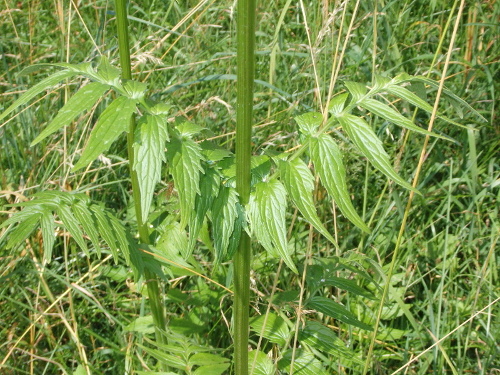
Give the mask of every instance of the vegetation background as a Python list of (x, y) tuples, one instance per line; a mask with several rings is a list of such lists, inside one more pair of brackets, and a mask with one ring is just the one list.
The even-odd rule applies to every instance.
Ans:
[[(369, 373), (446, 374), (491, 374), (500, 373), (500, 341), (498, 260), (500, 173), (500, 130), (498, 122), (500, 79), (499, 2), (494, 0), (469, 2), (464, 9), (445, 85), (489, 120), (482, 124), (451, 101), (443, 100), (439, 108), (447, 117), (476, 129), (467, 130), (438, 122), (435, 130), (453, 138), (456, 143), (431, 140), (418, 187), (423, 195), (414, 199), (401, 246)], [(319, 108), (325, 99), (334, 61), (341, 61), (336, 90), (343, 90), (342, 80), (371, 83), (373, 71), (391, 76), (404, 72), (439, 80), (451, 34), (447, 24), (457, 1), (270, 1), (258, 3), (254, 149), (256, 155), (268, 150), (288, 151), (299, 141), (294, 116)], [(34, 234), (20, 246), (7, 250), (4, 228), (0, 242), (0, 370), (1, 374), (93, 374), (154, 373), (160, 355), (154, 352), (145, 296), (124, 264), (115, 265), (108, 252), (88, 258), (61, 230), (50, 265), (42, 267), (43, 250), (40, 232)], [(153, 1), (131, 1), (129, 7), (134, 79), (147, 82), (154, 97), (174, 106), (176, 114), (208, 129), (204, 137), (232, 150), (235, 119), (235, 1)], [(28, 200), (36, 191), (55, 190), (82, 192), (120, 213), (123, 223), (133, 223), (124, 140), (115, 143), (108, 154), (83, 172), (69, 172), (102, 105), (33, 148), (30, 144), (82, 82), (69, 82), (32, 103), (10, 121), (0, 124), (0, 205)], [(17, 76), (22, 69), (34, 63), (91, 61), (103, 54), (117, 62), (117, 41), (112, 2), (97, 0), (84, 1), (48, 0), (19, 1), (3, 0), (0, 4), (0, 110), (8, 107), (22, 92), (40, 80), (40, 75)], [(337, 268), (335, 275), (355, 282), (369, 294), (379, 294), (375, 285), (386, 275), (409, 194), (374, 171), (348, 141), (342, 143), (354, 203), (373, 232), (365, 235), (341, 216), (320, 186), (315, 191), (318, 213), (341, 247), (336, 250), (295, 213), (288, 216), (289, 236), (298, 265), (311, 258), (319, 265), (337, 261), (367, 263), (360, 254), (371, 260), (364, 279), (359, 269)], [(298, 296), (310, 292), (317, 279), (314, 266), (297, 276), (255, 246), (252, 277), (252, 315), (273, 314), (288, 323), (273, 331), (284, 334), (283, 340), (252, 326), (252, 349), (259, 347), (273, 364), (287, 358), (297, 327), (306, 320), (320, 322), (336, 330), (340, 342), (358, 362), (349, 360), (340, 352), (330, 352), (316, 342), (310, 345), (311, 363), (293, 373), (360, 373), (369, 344), (369, 333), (311, 311), (297, 309)], [(176, 270), (172, 271), (166, 296), (170, 327), (179, 338), (178, 348), (193, 354), (209, 352), (229, 359), (232, 341), (228, 327), (231, 314), (230, 293), (204, 278)], [(375, 117), (372, 121), (402, 177), (412, 178), (423, 144), (423, 136), (410, 134)], [(321, 294), (344, 304), (362, 321), (372, 325), (378, 305), (369, 298), (324, 285)], [(201, 243), (195, 253), (199, 273), (225, 286), (231, 277), (230, 263), (215, 268), (210, 250)], [(176, 190), (165, 174), (155, 204), (157, 209), (176, 204)], [(201, 373), (198, 363), (173, 373)], [(414, 109), (405, 103), (394, 104), (410, 118)], [(429, 115), (417, 112), (415, 121), (425, 128)], [(1, 222), (8, 218), (12, 209), (4, 206), (0, 213)], [(286, 364), (269, 370), (288, 374)], [(434, 54), (444, 47), (434, 66)], [(344, 35), (352, 21), (351, 33)]]

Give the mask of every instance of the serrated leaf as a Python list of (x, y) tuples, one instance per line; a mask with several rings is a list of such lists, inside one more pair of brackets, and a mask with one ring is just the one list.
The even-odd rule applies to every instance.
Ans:
[(189, 241), (188, 252), (184, 255), (186, 259), (191, 254), (193, 250), (201, 228), (205, 219), (206, 214), (212, 205), (214, 200), (218, 195), (220, 183), (220, 178), (213, 168), (208, 168), (202, 176), (200, 182), (200, 194), (196, 196), (195, 203), (195, 209), (193, 212), (189, 222)]
[(155, 328), (154, 324), (153, 317), (152, 315), (148, 315), (146, 316), (138, 317), (130, 323), (124, 327), (124, 330), (130, 332), (138, 332), (144, 334), (151, 334), (155, 332)]
[[(177, 266), (191, 269), (193, 268), (190, 264), (186, 262), (184, 255), (188, 253), (188, 241), (187, 234), (177, 221), (173, 221), (166, 226), (156, 245), (159, 254), (164, 258), (174, 263), (166, 262), (170, 268)], [(173, 269), (175, 274), (183, 274), (192, 275), (191, 272), (182, 270), (182, 268), (178, 270)], [(181, 253), (184, 256), (180, 256)]]
[(270, 245), (266, 239), (261, 242), (262, 236), (266, 236), (270, 239), (275, 250), (293, 272), (298, 273), (288, 251), (286, 232), (285, 212), (287, 207), (286, 200), (286, 191), (283, 185), (275, 179), (268, 182), (261, 182), (256, 184), (254, 193), (260, 218), (259, 219), (266, 234), (258, 233), (261, 231), (256, 231), (256, 237), (269, 252), (271, 250), (265, 247)]
[(405, 117), (387, 105), (376, 100), (368, 98), (366, 98), (361, 101), (357, 104), (362, 107), (380, 117), (399, 126), (403, 127), (421, 134), (427, 135), (447, 140), (450, 140), (448, 138), (426, 130), (416, 125), (410, 120)]
[[(0, 228), (2, 228), (12, 224), (22, 222), (30, 218), (31, 216), (41, 214), (45, 209), (41, 204), (33, 200), (29, 202), (23, 202), (23, 205), (19, 207), (26, 206), (23, 210), (16, 212), (9, 218), (0, 224)], [(32, 204), (28, 206), (24, 205), (28, 203)], [(14, 205), (8, 205), (13, 207)], [(15, 205), (16, 206), (20, 205)]]
[(116, 262), (117, 257), (117, 253), (116, 238), (113, 230), (110, 225), (110, 221), (108, 217), (102, 207), (96, 205), (92, 205), (92, 211), (96, 220), (97, 228), (99, 233), (104, 240), (110, 248), (111, 252), (113, 255)]
[(367, 92), (367, 90), (366, 86), (357, 82), (347, 81), (344, 84), (352, 96), (354, 102), (357, 102), (363, 99)]
[(24, 220), (17, 226), (13, 232), (11, 232), (9, 240), (6, 246), (7, 249), (10, 249), (15, 246), (23, 242), (38, 226), (42, 213), (36, 212), (31, 215)]
[(183, 121), (178, 124), (177, 123), (176, 129), (182, 137), (187, 137), (189, 138), (200, 133), (204, 128), (198, 125), (188, 121)]
[(298, 158), (287, 161), (280, 161), (279, 165), (281, 178), (284, 184), (288, 194), (305, 219), (338, 248), (337, 243), (321, 222), (317, 214), (312, 195), (314, 188), (314, 178), (307, 165)]
[(235, 253), (238, 247), (241, 236), (242, 231), (245, 227), (246, 224), (245, 219), (245, 213), (242, 205), (238, 202), (236, 205), (237, 216), (234, 223), (234, 228), (231, 236), (229, 240), (229, 246), (228, 244), (226, 259), (231, 259)]
[(315, 112), (310, 112), (303, 114), (296, 117), (294, 119), (298, 124), (300, 129), (303, 134), (313, 134), (317, 132), (323, 121), (323, 117), (321, 113)]
[(365, 363), (361, 359), (357, 358), (355, 353), (352, 350), (348, 349), (344, 342), (340, 339), (337, 333), (320, 323), (315, 321), (308, 321), (304, 329), (299, 332), (298, 340), (302, 343), (304, 343), (317, 350), (328, 353), (334, 356), (347, 359), (357, 364), (361, 364)]
[(159, 362), (171, 367), (181, 370), (185, 370), (187, 365), (187, 361), (180, 356), (165, 353), (163, 350), (159, 350), (150, 348), (140, 345), (139, 345), (144, 351), (158, 360)]
[(140, 82), (133, 80), (124, 80), (122, 83), (123, 88), (125, 92), (125, 95), (131, 99), (138, 100), (144, 98), (145, 92), (147, 90), (148, 86), (146, 83)]
[(88, 257), (90, 257), (90, 253), (85, 241), (83, 237), (83, 234), (78, 221), (74, 216), (70, 209), (67, 205), (64, 204), (58, 207), (57, 212), (64, 226), (65, 227), (81, 249)]
[(85, 202), (80, 200), (76, 200), (73, 204), (72, 211), (75, 217), (82, 226), (83, 230), (89, 237), (93, 245), (96, 250), (98, 255), (100, 256), (101, 252), (99, 240), (99, 233), (97, 229), (97, 224), (94, 220), (94, 217), (90, 210)]
[(328, 109), (331, 114), (335, 116), (339, 114), (343, 111), (345, 104), (346, 101), (349, 95), (348, 93), (343, 93), (333, 97), (330, 101)]
[(125, 228), (121, 222), (112, 212), (106, 211), (105, 214), (107, 218), (116, 239), (118, 247), (115, 252), (111, 246), (110, 246), (115, 263), (117, 264), (119, 260), (118, 251), (122, 252), (126, 262), (129, 264), (130, 256), (130, 250), (131, 238)]
[(115, 67), (110, 64), (108, 58), (105, 56), (101, 56), (99, 64), (97, 68), (97, 72), (96, 77), (102, 82), (114, 86), (118, 86), (121, 72), (118, 68)]
[(289, 373), (291, 369), (289, 368), (291, 367), (292, 357), (294, 357), (294, 361), (293, 372), (294, 375), (327, 375), (327, 373), (323, 367), (320, 361), (310, 352), (303, 349), (297, 349), (295, 353), (291, 350), (287, 350), (284, 354), (282, 359), (278, 363), (278, 368), (283, 371)]
[(316, 171), (320, 177), (322, 184), (333, 198), (341, 211), (346, 217), (349, 220), (359, 228), (368, 233), (371, 231), (369, 229), (357, 213), (351, 201), (347, 187), (346, 176), (346, 171), (342, 159), (342, 155), (340, 149), (331, 137), (326, 134), (322, 134), (317, 137), (311, 137), (310, 141), (309, 152)]
[(134, 163), (133, 168), (137, 174), (141, 199), (141, 209), (142, 222), (147, 222), (156, 184), (160, 181), (162, 163), (166, 161), (164, 149), (165, 149), (165, 143), (168, 139), (167, 121), (163, 115), (155, 115), (145, 114), (138, 123), (134, 137)]
[(47, 210), (42, 213), (40, 217), (40, 223), (43, 241), (43, 259), (44, 263), (49, 263), (52, 257), (52, 252), (55, 241), (55, 231), (54, 218), (52, 212)]
[(72, 96), (51, 122), (30, 145), (32, 146), (38, 143), (61, 128), (68, 125), (76, 117), (81, 113), (92, 108), (96, 101), (100, 99), (109, 88), (109, 87), (98, 82), (94, 82), (85, 86)]
[(219, 364), (229, 362), (229, 359), (223, 357), (219, 355), (208, 353), (195, 353), (189, 358), (188, 363), (191, 366), (203, 366)]
[(226, 364), (219, 364), (202, 366), (196, 369), (192, 374), (195, 375), (220, 375), (224, 373), (230, 365), (229, 363), (224, 363)]
[(217, 263), (218, 263), (226, 259), (230, 240), (234, 230), (235, 222), (238, 216), (237, 208), (238, 200), (238, 196), (235, 189), (231, 187), (221, 186), (216, 199), (214, 200), (212, 208), (212, 224), (214, 244), (216, 251), (215, 257)]
[(200, 164), (203, 158), (200, 146), (190, 138), (180, 140), (175, 138), (169, 144), (167, 153), (171, 167), (171, 171), (177, 191), (179, 196), (181, 213), (181, 227), (184, 228), (187, 224), (191, 216), (195, 206), (196, 195), (200, 193), (199, 184), (200, 178), (200, 174), (205, 172)]
[(350, 311), (338, 303), (328, 298), (317, 296), (313, 297), (307, 302), (306, 307), (317, 311), (340, 321), (348, 324), (362, 329), (371, 331), (373, 330), (371, 326), (358, 320), (356, 316)]
[(76, 72), (66, 70), (57, 72), (46, 78), (29, 89), (23, 94), (0, 115), (0, 120), (3, 119), (20, 106), (25, 104), (37, 95), (49, 88), (64, 80), (65, 79), (70, 78), (77, 74)]
[(324, 279), (322, 285), (334, 286), (340, 289), (347, 291), (356, 295), (371, 299), (373, 300), (376, 299), (373, 294), (362, 288), (353, 280), (343, 278), (334, 276), (329, 276)]
[(75, 171), (88, 165), (102, 153), (108, 150), (111, 145), (123, 132), (128, 130), (130, 119), (136, 108), (136, 104), (134, 100), (121, 96), (112, 102), (104, 111), (99, 118), (91, 133), (84, 151), (79, 160), (72, 170)]
[(253, 331), (258, 335), (262, 334), (262, 336), (271, 342), (277, 344), (281, 346), (285, 345), (289, 337), (290, 331), (287, 324), (283, 318), (273, 313), (270, 313), (266, 315), (261, 315), (255, 318), (250, 321), (250, 326)]
[(249, 368), (248, 366), (249, 372), (253, 375), (275, 375), (276, 371), (275, 367), (272, 360), (264, 353), (260, 351), (254, 351), (249, 352), (248, 359), (249, 357)]
[(407, 189), (419, 194), (421, 194), (407, 182), (399, 176), (392, 166), (388, 154), (386, 153), (380, 140), (367, 122), (361, 118), (350, 114), (345, 114), (338, 118), (338, 119), (342, 126), (353, 142), (374, 167), (399, 184)]
[[(469, 104), (446, 87), (443, 87), (443, 93), (448, 96), (453, 100), (460, 104), (462, 106), (466, 108), (481, 119), (484, 123), (489, 121), (486, 119)], [(438, 88), (439, 87), (439, 83), (435, 81), (424, 76), (415, 76), (410, 78), (413, 81), (422, 82), (431, 86)]]

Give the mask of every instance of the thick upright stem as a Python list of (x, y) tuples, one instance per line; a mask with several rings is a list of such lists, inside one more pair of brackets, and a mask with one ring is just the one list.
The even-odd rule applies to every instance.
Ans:
[[(237, 12), (237, 113), (236, 136), (236, 188), (242, 205), (246, 205), (249, 201), (250, 191), (250, 172), (253, 95), (254, 71), (255, 21), (255, 0), (239, 0)], [(235, 279), (234, 298), (234, 362), (236, 375), (248, 375), (248, 343), (249, 333), (248, 329), (249, 315), (250, 275), (251, 249), (251, 242), (247, 233), (243, 232), (240, 241), (239, 246), (234, 258), (234, 275)]]
[[(134, 162), (134, 157), (133, 144), (136, 125), (135, 118), (131, 118), (127, 139), (127, 144), (129, 164), (132, 186), (132, 192), (134, 201), (137, 223), (141, 242), (145, 244), (149, 244), (149, 233), (147, 223), (143, 222), (142, 218), (141, 199), (137, 174), (133, 168)], [(126, 0), (115, 0), (120, 60), (123, 79), (132, 79), (131, 70), (129, 41), (127, 11), (126, 6)], [(166, 322), (160, 290), (159, 284), (156, 275), (147, 269), (145, 269), (145, 276), (147, 283), (149, 301), (154, 323), (156, 328), (156, 337), (159, 343), (166, 343), (166, 338), (162, 332), (166, 327)]]

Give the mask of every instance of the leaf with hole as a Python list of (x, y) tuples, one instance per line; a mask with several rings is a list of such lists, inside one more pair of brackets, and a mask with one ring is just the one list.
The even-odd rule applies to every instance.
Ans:
[(90, 163), (102, 153), (108, 150), (112, 143), (124, 132), (128, 130), (130, 120), (136, 109), (136, 104), (134, 100), (121, 96), (112, 102), (104, 111), (99, 118), (92, 131), (84, 151), (77, 164), (73, 168), (73, 172), (86, 166)]

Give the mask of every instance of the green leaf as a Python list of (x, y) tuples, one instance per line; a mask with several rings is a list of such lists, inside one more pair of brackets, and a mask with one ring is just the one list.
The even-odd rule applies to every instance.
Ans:
[(214, 242), (214, 246), (216, 250), (215, 259), (216, 257), (216, 264), (227, 259), (228, 249), (234, 229), (236, 220), (238, 216), (237, 205), (239, 201), (238, 196), (235, 189), (231, 187), (221, 186), (218, 194), (213, 203), (212, 210), (212, 229)]
[(309, 112), (304, 114), (303, 114), (294, 118), (298, 125), (302, 133), (307, 135), (307, 134), (311, 135), (317, 132), (323, 121), (323, 117), (321, 113), (315, 112)]
[(368, 233), (371, 231), (369, 229), (357, 213), (351, 201), (347, 187), (346, 176), (346, 171), (342, 159), (342, 155), (340, 149), (331, 137), (326, 134), (322, 134), (317, 137), (311, 137), (309, 149), (310, 155), (316, 171), (320, 177), (321, 182), (328, 192), (333, 198), (341, 211), (346, 217), (349, 220), (359, 228)]
[(344, 84), (352, 96), (354, 102), (358, 102), (363, 99), (367, 92), (367, 89), (365, 85), (356, 82), (346, 81)]
[(202, 366), (196, 369), (192, 374), (195, 375), (220, 375), (224, 373), (229, 367), (230, 366), (229, 362), (224, 364), (219, 364)]
[(72, 121), (81, 113), (90, 109), (104, 94), (110, 87), (97, 82), (93, 82), (85, 86), (72, 96), (52, 121), (31, 144), (32, 146), (38, 143), (61, 128), (68, 125)]
[(273, 313), (270, 313), (266, 315), (261, 315), (255, 318), (250, 321), (250, 326), (253, 331), (259, 335), (262, 334), (262, 337), (266, 338), (271, 342), (281, 346), (285, 345), (289, 337), (290, 331), (286, 322), (283, 318)]
[(348, 349), (344, 342), (340, 339), (337, 333), (320, 323), (315, 321), (307, 321), (305, 328), (300, 331), (298, 338), (301, 343), (304, 343), (317, 350), (328, 353), (334, 356), (347, 359), (357, 364), (361, 364), (365, 363), (361, 359), (357, 358), (355, 353), (352, 350)]
[(188, 361), (189, 366), (203, 366), (219, 364), (229, 362), (229, 359), (223, 357), (219, 355), (207, 353), (205, 353), (199, 352), (201, 353), (196, 353), (191, 356)]
[(180, 356), (165, 353), (163, 350), (159, 350), (150, 348), (140, 345), (139, 345), (144, 351), (158, 360), (159, 362), (171, 367), (181, 370), (186, 370), (187, 362)]
[(99, 64), (97, 68), (96, 78), (100, 80), (103, 83), (113, 86), (119, 86), (119, 82), (121, 73), (120, 69), (117, 68), (111, 65), (107, 57), (103, 55), (100, 60)]
[[(272, 360), (264, 353), (261, 351), (254, 351), (249, 352), (249, 373), (256, 375), (275, 375), (276, 371), (275, 367)], [(253, 373), (251, 371), (253, 367)]]
[(127, 233), (126, 229), (118, 218), (112, 213), (108, 211), (104, 211), (116, 239), (119, 247), (109, 245), (110, 247), (116, 264), (119, 260), (118, 255), (118, 251), (122, 252), (127, 263), (129, 265), (130, 255), (131, 240)]
[(148, 85), (145, 83), (132, 80), (124, 80), (122, 83), (125, 94), (128, 98), (136, 100), (136, 101), (141, 99), (144, 98), (145, 92), (147, 89)]
[(270, 245), (268, 239), (270, 239), (274, 248), (287, 265), (294, 273), (298, 273), (288, 251), (286, 235), (286, 229), (285, 214), (287, 206), (286, 201), (286, 191), (284, 187), (278, 180), (275, 179), (268, 182), (261, 182), (256, 184), (254, 194), (259, 214), (259, 219), (266, 234), (261, 233), (261, 231), (256, 231), (257, 238), (267, 250), (273, 252), (270, 248), (265, 247)]
[(298, 158), (287, 161), (280, 161), (279, 165), (281, 178), (284, 184), (288, 194), (306, 220), (311, 224), (332, 243), (338, 248), (337, 243), (324, 226), (317, 214), (312, 195), (314, 188), (314, 178), (308, 166)]
[(78, 73), (65, 70), (63, 71), (59, 71), (46, 78), (29, 89), (23, 94), (11, 105), (0, 115), (0, 120), (3, 119), (20, 106), (25, 104), (33, 98), (40, 93), (62, 81), (65, 79), (70, 78)]
[(87, 203), (82, 200), (76, 199), (72, 206), (72, 211), (75, 217), (82, 226), (83, 230), (89, 237), (99, 256), (101, 254), (100, 247), (98, 227), (96, 222), (94, 220), (94, 216), (88, 207)]
[(200, 182), (200, 194), (196, 195), (195, 204), (195, 209), (193, 212), (189, 222), (189, 242), (188, 251), (184, 258), (186, 258), (192, 253), (201, 228), (204, 222), (206, 214), (209, 209), (212, 205), (215, 198), (218, 195), (220, 183), (220, 178), (213, 168), (207, 168), (204, 175), (202, 175)]
[(55, 231), (54, 218), (52, 212), (47, 210), (42, 213), (40, 217), (40, 222), (43, 241), (43, 259), (44, 263), (49, 263), (52, 257), (52, 252), (55, 241)]
[(335, 116), (339, 115), (343, 110), (345, 105), (345, 103), (349, 95), (348, 93), (345, 93), (334, 96), (330, 101), (329, 106), (328, 108), (330, 113)]
[[(448, 96), (453, 100), (470, 111), (475, 115), (480, 118), (480, 120), (484, 122), (488, 122), (488, 120), (486, 119), (469, 104), (446, 87), (443, 87), (443, 93)], [(439, 82), (437, 82), (424, 76), (415, 76), (410, 78), (413, 81), (421, 82), (437, 88), (439, 87)]]
[(374, 300), (375, 299), (374, 295), (361, 287), (353, 280), (340, 277), (333, 276), (329, 276), (324, 278), (323, 285), (334, 286), (340, 289), (347, 291), (356, 295), (360, 296)]
[(392, 166), (388, 154), (386, 153), (380, 140), (367, 122), (361, 118), (350, 114), (345, 114), (338, 118), (343, 128), (357, 147), (370, 162), (373, 166), (400, 185), (419, 194), (421, 194), (407, 182), (399, 176)]
[(117, 253), (116, 238), (114, 231), (111, 227), (109, 219), (102, 207), (96, 205), (92, 205), (91, 209), (96, 220), (97, 228), (101, 236), (110, 248), (111, 252), (113, 255), (116, 262), (117, 257)]
[(426, 130), (416, 125), (410, 120), (405, 117), (387, 105), (376, 100), (368, 98), (366, 98), (361, 101), (357, 103), (362, 107), (382, 118), (397, 125), (422, 134), (431, 136), (447, 140), (450, 140), (448, 138)]
[(141, 214), (143, 223), (147, 221), (156, 184), (160, 181), (162, 163), (166, 161), (164, 149), (165, 149), (165, 143), (168, 138), (167, 121), (164, 115), (155, 115), (145, 114), (138, 123), (134, 137), (134, 163), (133, 168), (137, 173), (138, 180), (141, 199)]
[(74, 216), (68, 205), (63, 204), (57, 208), (57, 212), (64, 226), (65, 227), (84, 253), (90, 258), (90, 253), (86, 243), (83, 237), (83, 234), (78, 221)]
[(200, 179), (200, 174), (205, 172), (200, 164), (203, 158), (200, 146), (190, 138), (184, 139), (174, 139), (170, 142), (167, 153), (171, 166), (171, 171), (177, 191), (179, 196), (181, 213), (181, 227), (184, 228), (187, 224), (195, 207), (195, 203), (196, 195), (200, 193), (199, 183)]
[(373, 330), (371, 326), (358, 320), (356, 316), (350, 311), (338, 303), (328, 298), (323, 297), (319, 296), (315, 296), (310, 299), (306, 305), (307, 309), (312, 309), (345, 323), (362, 329), (371, 331)]
[(123, 132), (128, 130), (130, 119), (136, 108), (136, 104), (134, 100), (121, 96), (112, 102), (104, 111), (99, 118), (91, 133), (84, 151), (77, 164), (73, 168), (73, 172), (86, 166), (95, 159), (102, 153), (108, 150), (111, 145)]
[(303, 349), (297, 349), (294, 354), (290, 348), (284, 354), (282, 359), (278, 363), (278, 368), (283, 371), (289, 374), (293, 355), (294, 359), (293, 374), (296, 375), (327, 375), (326, 371), (319, 360), (315, 358), (313, 354)]
[(34, 213), (21, 222), (10, 235), (9, 241), (6, 246), (7, 249), (10, 249), (16, 245), (21, 244), (37, 227), (42, 214), (41, 212), (34, 212)]

